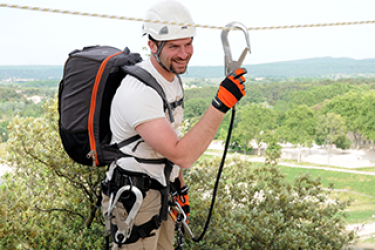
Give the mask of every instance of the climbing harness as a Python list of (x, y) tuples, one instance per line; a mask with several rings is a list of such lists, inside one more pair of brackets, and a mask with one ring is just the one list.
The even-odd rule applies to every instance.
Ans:
[[(105, 181), (102, 184), (102, 192), (109, 197), (108, 208), (104, 213), (105, 225), (105, 235), (106, 249), (109, 249), (109, 238), (111, 234), (113, 241), (121, 248), (121, 244), (128, 244), (136, 242), (140, 238), (146, 238), (155, 235), (152, 231), (159, 228), (164, 220), (168, 220), (168, 213), (170, 192), (171, 184), (169, 180), (173, 164), (166, 159), (144, 159), (134, 158), (138, 161), (146, 162), (150, 164), (165, 164), (164, 171), (164, 176), (167, 183), (165, 187), (158, 181), (153, 179), (148, 175), (140, 173), (131, 172), (121, 168), (116, 162), (112, 163), (107, 172)], [(141, 206), (146, 193), (151, 189), (159, 191), (161, 195), (161, 207), (158, 214), (152, 217), (149, 221), (139, 225), (134, 224), (135, 218)], [(125, 220), (120, 219), (125, 209), (128, 214)]]
[[(225, 58), (225, 75), (227, 76), (237, 69), (240, 68), (245, 58), (247, 53), (251, 53), (250, 46), (250, 41), (249, 37), (248, 30), (242, 23), (236, 22), (232, 22), (228, 24), (227, 23), (226, 28), (222, 31), (221, 38), (224, 50)], [(182, 231), (182, 227), (192, 239), (194, 242), (198, 242), (202, 240), (208, 228), (212, 215), (213, 209), (217, 194), (219, 182), (224, 165), (227, 152), (232, 132), (235, 115), (235, 105), (232, 109), (232, 114), (227, 136), (225, 144), (222, 159), (219, 168), (218, 173), (215, 184), (210, 208), (208, 216), (203, 231), (199, 237), (195, 238), (188, 225), (186, 222), (186, 214), (176, 200), (171, 206), (171, 208), (177, 212), (176, 224), (177, 232), (177, 248), (174, 250), (183, 250), (184, 241), (181, 236)], [(228, 40), (228, 34), (230, 30), (235, 28), (239, 29), (244, 32), (246, 41), (246, 46), (239, 59), (236, 61), (233, 60), (230, 46)], [(173, 213), (170, 210), (170, 216), (174, 217)]]

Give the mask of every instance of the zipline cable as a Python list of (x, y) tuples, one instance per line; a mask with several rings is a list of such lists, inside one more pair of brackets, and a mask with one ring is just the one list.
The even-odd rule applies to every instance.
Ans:
[[(217, 29), (222, 30), (231, 28), (219, 26), (206, 25), (190, 23), (178, 23), (174, 21), (157, 20), (153, 20), (140, 18), (121, 16), (104, 14), (100, 14), (84, 12), (47, 8), (27, 6), (13, 5), (15, 4), (0, 3), (0, 7), (4, 7), (9, 8), (27, 10), (34, 11), (55, 13), (76, 15), (77, 16), (84, 16), (102, 18), (109, 19), (122, 20), (143, 22), (162, 23), (171, 25), (184, 26), (192, 26), (198, 28)], [(249, 27), (248, 29), (249, 31), (270, 30), (300, 28), (325, 27), (339, 26), (358, 25), (371, 24), (375, 24), (375, 20), (369, 20), (365, 21), (341, 22), (329, 23), (307, 24), (292, 25), (278, 26), (254, 27)]]

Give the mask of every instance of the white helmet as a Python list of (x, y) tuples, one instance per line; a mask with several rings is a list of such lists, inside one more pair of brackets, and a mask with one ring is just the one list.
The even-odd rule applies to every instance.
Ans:
[[(143, 35), (148, 34), (154, 39), (158, 41), (164, 41), (180, 39), (191, 37), (194, 37), (196, 33), (195, 31), (195, 27), (193, 27), (193, 21), (191, 16), (187, 8), (177, 1), (173, 0), (162, 0), (151, 7), (146, 13), (145, 18), (145, 22), (143, 26)], [(168, 21), (169, 23), (163, 23), (163, 21)], [(170, 24), (175, 22), (177, 25)], [(151, 21), (159, 21), (156, 23)]]

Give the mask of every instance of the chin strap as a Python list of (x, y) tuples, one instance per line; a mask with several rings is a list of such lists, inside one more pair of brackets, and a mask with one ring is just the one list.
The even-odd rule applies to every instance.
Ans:
[(152, 54), (156, 59), (157, 61), (162, 67), (163, 68), (169, 72), (172, 72), (173, 73), (170, 69), (166, 68), (164, 64), (161, 61), (159, 57), (160, 54), (166, 42), (167, 41), (161, 41), (160, 45), (157, 45), (157, 42), (155, 42), (157, 46), (157, 48), (158, 48), (156, 53), (152, 53)]
[(161, 61), (159, 57), (160, 54), (166, 42), (167, 41), (161, 41), (160, 45), (157, 46), (158, 49), (156, 53), (152, 53), (152, 55), (154, 55), (157, 61), (162, 67), (164, 69), (169, 72), (174, 73), (172, 74), (178, 75), (172, 68), (170, 69), (167, 68)]

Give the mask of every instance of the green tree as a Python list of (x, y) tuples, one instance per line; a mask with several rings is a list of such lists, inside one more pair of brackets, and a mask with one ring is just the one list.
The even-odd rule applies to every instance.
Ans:
[(361, 101), (362, 101), (360, 105), (360, 113), (358, 114), (359, 118), (359, 122), (361, 125), (360, 131), (365, 137), (371, 140), (375, 141), (375, 91), (371, 91), (366, 94), (363, 97)]
[(104, 176), (105, 168), (98, 168), (79, 165), (69, 159), (63, 149), (58, 134), (58, 114), (56, 110), (57, 106), (55, 102), (46, 104), (46, 112), (39, 118), (28, 117), (15, 117), (8, 127), (11, 132), (8, 141), (8, 159), (15, 168), (15, 174), (6, 176), (5, 185), (0, 186), (0, 227), (0, 245), (5, 246), (9, 249), (100, 249), (103, 241), (101, 237), (103, 228), (96, 204), (100, 190), (99, 184)]
[(239, 145), (243, 145), (247, 147), (252, 139), (257, 144), (258, 150), (258, 155), (260, 155), (260, 146), (263, 141), (264, 143), (265, 133), (269, 130), (274, 129), (276, 122), (276, 118), (275, 114), (273, 110), (261, 104), (252, 104), (248, 103), (248, 104), (242, 107), (239, 111), (240, 120), (237, 126), (234, 131), (234, 139)]
[(324, 106), (321, 110), (321, 114), (334, 113), (339, 114), (345, 121), (345, 123), (349, 131), (353, 133), (355, 145), (355, 148), (360, 148), (359, 142), (361, 138), (360, 130), (363, 123), (362, 120), (362, 114), (361, 110), (365, 104), (363, 101), (363, 93), (354, 92), (350, 92), (342, 96), (338, 96), (334, 98)]
[(259, 84), (246, 84), (246, 91), (247, 93), (245, 97), (243, 98), (242, 99), (239, 105), (243, 105), (247, 103), (260, 103), (265, 101), (265, 99), (260, 88)]
[(334, 82), (336, 83), (325, 86), (315, 86), (307, 90), (303, 91), (298, 91), (291, 93), (291, 100), (294, 105), (306, 105), (310, 107), (318, 103), (328, 99), (332, 99), (333, 97), (345, 94), (351, 90), (356, 91), (362, 91), (361, 87), (354, 86), (347, 83), (343, 84), (344, 83)]
[(305, 105), (302, 106), (299, 106), (287, 111), (285, 119), (283, 126), (278, 129), (278, 133), (282, 139), (286, 141), (291, 143), (299, 148), (298, 162), (301, 162), (301, 146), (308, 146), (310, 147), (313, 141), (315, 133), (315, 127), (316, 121), (314, 111)]
[(332, 113), (328, 113), (325, 115), (317, 115), (316, 136), (316, 141), (318, 145), (322, 145), (327, 143), (328, 149), (332, 147), (332, 144), (339, 142), (339, 145), (342, 145), (343, 138), (346, 138), (347, 128), (343, 119), (339, 114)]
[(196, 117), (201, 117), (207, 109), (209, 107), (210, 103), (206, 100), (202, 98), (199, 97), (199, 98), (190, 99), (184, 103), (184, 118), (186, 119), (190, 119)]

